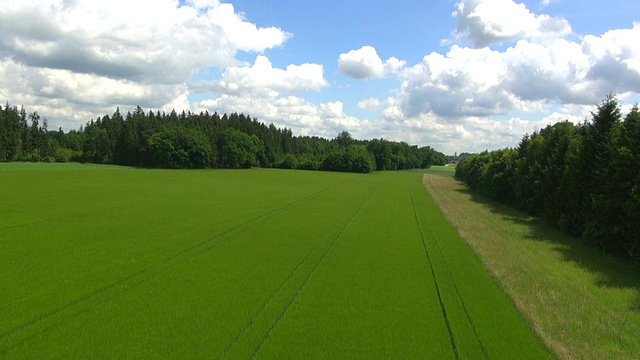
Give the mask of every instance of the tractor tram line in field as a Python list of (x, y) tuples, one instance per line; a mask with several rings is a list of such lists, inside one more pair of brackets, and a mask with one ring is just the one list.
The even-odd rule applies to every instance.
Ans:
[[(220, 354), (219, 358), (236, 357), (255, 357), (270, 334), (280, 322), (305, 286), (342, 234), (368, 201), (375, 189), (373, 187), (362, 196), (362, 200), (334, 222), (332, 226), (322, 235), (306, 255), (289, 274), (286, 278), (257, 311), (253, 317), (249, 319), (241, 330)], [(259, 338), (252, 342), (249, 332), (258, 333)], [(248, 348), (252, 348), (254, 352), (238, 353)], [(267, 319), (261, 320), (270, 317), (276, 317), (271, 320)], [(304, 277), (297, 276), (300, 272)]]
[[(473, 320), (470, 315), (463, 296), (461, 294), (452, 272), (447, 261), (444, 261), (446, 271), (455, 291), (455, 294), (465, 316), (468, 325), (470, 326), (474, 336), (473, 336), (477, 341), (477, 345), (479, 345), (483, 355), (483, 359), (489, 359), (489, 356), (487, 350), (482, 341), (478, 333), (475, 325)], [(428, 226), (428, 219), (427, 222), (427, 227), (432, 235), (435, 243), (437, 246), (438, 252), (443, 259), (445, 259), (445, 256), (443, 252), (437, 235), (433, 232), (432, 228)], [(425, 215), (425, 219), (427, 218)]]
[[(65, 322), (67, 322), (88, 311), (93, 307), (101, 304), (107, 301), (114, 296), (125, 292), (135, 287), (129, 287), (108, 296), (109, 291), (132, 280), (137, 278), (149, 271), (149, 267), (126, 277), (118, 281), (111, 283), (64, 306), (49, 312), (31, 320), (0, 335), (0, 342), (6, 341), (10, 343), (11, 337), (19, 337), (24, 332), (33, 329), (31, 333), (28, 333), (11, 345), (5, 348), (0, 348), (0, 355), (4, 355), (16, 347), (25, 343), (34, 338), (60, 326)], [(88, 302), (104, 294), (105, 298), (93, 304), (88, 304)]]
[[(41, 315), (12, 329), (0, 334), (0, 355), (3, 355), (34, 338), (54, 329), (99, 305), (103, 304), (115, 297), (130, 291), (177, 265), (179, 261), (184, 261), (189, 258), (210, 250), (224, 243), (254, 226), (271, 218), (289, 209), (319, 197), (324, 193), (344, 183), (337, 183), (268, 211), (230, 228), (168, 257), (159, 262), (104, 286), (86, 295), (49, 312)], [(12, 337), (20, 337), (10, 346), (2, 349), (2, 342), (6, 341), (10, 343)], [(34, 328), (33, 332), (29, 332), (29, 328)], [(212, 244), (213, 240), (221, 240)], [(27, 330), (27, 334), (20, 336)]]
[(429, 251), (439, 286), (456, 341), (461, 359), (524, 358), (530, 359), (553, 358), (553, 356), (535, 334), (532, 328), (525, 322), (513, 303), (487, 271), (468, 245), (450, 224), (428, 193), (418, 197), (414, 190), (415, 205), (419, 221), (425, 230), (425, 244)]
[[(240, 331), (236, 335), (233, 339), (220, 354), (219, 358), (221, 359), (226, 357), (229, 352), (238, 342), (244, 334), (248, 331), (251, 326), (253, 326), (257, 319), (282, 291), (292, 280), (292, 279), (309, 259), (318, 249), (322, 242), (323, 238), (320, 238), (306, 255), (288, 275), (284, 281), (280, 285), (263, 304), (253, 317), (248, 320)], [(342, 219), (338, 219), (327, 233), (327, 234), (336, 229)]]
[[(409, 187), (413, 209), (417, 225), (420, 231), (425, 254), (429, 263), (444, 318), (451, 336), (452, 345), (457, 358), (490, 359), (488, 352), (479, 335), (473, 320), (469, 313), (463, 297), (461, 294), (449, 264), (442, 249), (439, 238), (434, 231), (433, 226), (430, 222), (428, 214), (425, 213), (425, 206), (420, 206), (420, 211), (416, 206), (416, 197), (411, 187)], [(464, 314), (464, 321), (460, 321), (456, 322), (458, 328), (467, 328), (466, 332), (458, 330), (454, 331), (451, 326), (449, 317), (446, 311), (447, 306), (451, 309), (450, 315), (461, 309)], [(472, 340), (466, 343), (465, 349), (460, 349), (455, 335), (456, 331), (460, 331), (466, 338), (476, 339), (475, 344)], [(452, 301), (444, 302), (440, 287), (446, 283), (453, 291), (450, 297)], [(434, 263), (436, 257), (440, 260), (444, 268), (443, 274), (435, 270)], [(435, 246), (437, 252), (430, 251), (427, 242)], [(460, 309), (456, 309), (455, 304), (458, 304)], [(425, 233), (424, 228), (426, 228), (429, 236)], [(471, 334), (467, 329), (471, 328)]]
[(285, 280), (260, 308), (257, 312), (244, 326), (236, 335), (231, 342), (229, 342), (227, 346), (220, 354), (218, 358), (221, 359), (226, 358), (231, 350), (240, 340), (247, 331), (253, 326), (257, 319), (274, 300), (289, 283), (311, 256), (316, 252), (320, 245), (321, 241), (314, 243), (314, 246), (308, 254), (299, 262), (295, 268), (288, 276)]
[[(487, 350), (482, 341), (478, 333), (475, 325), (473, 320), (470, 315), (464, 299), (460, 292), (457, 284), (454, 279), (453, 274), (449, 266), (449, 263), (445, 261), (447, 273), (455, 291), (455, 294), (463, 311), (468, 324), (471, 328), (475, 339), (477, 340), (477, 344), (479, 345), (483, 355), (484, 355), (483, 359), (489, 359), (489, 356)], [(435, 242), (437, 246), (439, 254), (444, 258), (444, 254), (441, 247), (440, 242), (437, 235), (433, 232), (432, 228), (428, 226), (428, 220), (427, 223), (427, 227), (433, 236)]]
[[(172, 256), (165, 259), (164, 262), (169, 262), (175, 258), (183, 256), (192, 256), (199, 255), (220, 245), (228, 241), (234, 237), (242, 233), (259, 224), (264, 222), (289, 209), (319, 197), (324, 193), (341, 184), (336, 184), (299, 199), (295, 200), (284, 205), (268, 211), (242, 223), (234, 226), (212, 237), (194, 245)], [(210, 244), (210, 243), (217, 239), (221, 239), (220, 241)]]
[(347, 228), (351, 225), (353, 221), (361, 212), (364, 207), (370, 200), (377, 187), (373, 186), (363, 197), (359, 204), (355, 207), (355, 211), (352, 215), (348, 216), (348, 220), (340, 229), (336, 236), (331, 241), (330, 246), (326, 249), (317, 263), (313, 267), (297, 290), (293, 298), (289, 302), (279, 315), (276, 321), (272, 325), (254, 350), (250, 357), (251, 359), (255, 358), (264, 344), (269, 338), (274, 329), (278, 326), (290, 308), (294, 303), (309, 281), (313, 276), (318, 268), (320, 266), (342, 236)]
[(418, 213), (416, 209), (414, 194), (409, 186), (409, 190), (411, 197), (411, 202), (413, 209), (414, 216), (416, 221), (416, 225), (419, 231), (424, 251), (434, 283), (437, 296), (443, 319), (446, 325), (452, 349), (456, 359), (460, 359), (458, 350), (455, 339), (447, 313), (442, 297), (433, 265), (425, 240), (425, 235), (418, 217)]

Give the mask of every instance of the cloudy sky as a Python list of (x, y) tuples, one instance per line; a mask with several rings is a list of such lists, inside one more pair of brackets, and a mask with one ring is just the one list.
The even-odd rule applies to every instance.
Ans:
[(51, 128), (75, 129), (95, 117), (113, 113), (118, 105), (123, 113), (140, 105), (144, 110), (242, 112), (265, 122), (293, 129), (294, 134), (333, 137), (345, 129), (360, 139), (382, 138), (429, 146), (448, 154), (515, 146), (524, 134), (565, 119), (576, 122), (584, 120), (607, 93), (615, 92), (627, 107), (640, 100), (640, 7), (628, 0), (457, 0), (377, 0), (241, 0), (225, 2), (214, 0), (125, 0), (93, 1), (69, 0), (0, 0), (0, 99), (47, 116)]

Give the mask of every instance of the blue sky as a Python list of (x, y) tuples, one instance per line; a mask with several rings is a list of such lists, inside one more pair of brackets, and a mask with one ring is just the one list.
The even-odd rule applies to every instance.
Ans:
[(277, 26), (295, 35), (283, 48), (267, 50), (268, 55), (273, 56), (275, 65), (284, 66), (290, 63), (303, 62), (320, 62), (332, 65), (334, 71), (337, 64), (335, 55), (366, 45), (374, 46), (383, 57), (394, 56), (404, 58), (412, 62), (418, 62), (427, 52), (440, 48), (440, 40), (448, 36), (457, 22), (449, 15), (453, 10), (452, 2), (448, 1), (370, 1), (355, 0), (351, 1), (281, 1), (278, 6), (268, 5), (262, 1), (237, 1), (233, 3), (237, 10), (245, 13), (249, 21), (254, 21), (261, 26)]
[[(358, 112), (357, 103), (364, 96), (386, 96), (399, 82), (394, 79), (381, 79), (365, 82), (355, 80), (338, 74), (338, 55), (366, 45), (375, 47), (379, 55), (385, 59), (394, 56), (413, 64), (419, 62), (423, 56), (433, 51), (441, 51), (447, 48), (440, 45), (441, 39), (448, 37), (456, 23), (451, 14), (454, 5), (449, 1), (418, 1), (410, 0), (388, 1), (282, 1), (276, 6), (263, 1), (237, 1), (233, 3), (237, 10), (244, 13), (248, 20), (262, 26), (277, 26), (294, 35), (284, 46), (266, 50), (265, 53), (276, 67), (283, 68), (290, 64), (298, 64), (307, 62), (323, 64), (326, 76), (333, 88), (308, 96), (320, 101), (342, 100), (351, 111)], [(240, 54), (239, 58), (252, 62), (255, 54)]]
[(381, 138), (431, 146), (448, 154), (514, 146), (524, 134), (558, 121), (582, 121), (609, 92), (617, 93), (626, 109), (640, 99), (640, 7), (628, 1), (543, 0), (539, 1), (487, 0), (431, 1), (283, 1), (153, 0), (94, 2), (63, 0), (0, 1), (0, 95), (13, 104), (22, 105), (47, 117), (52, 127), (76, 128), (95, 117), (111, 113), (119, 106), (124, 112), (139, 105), (148, 110), (243, 112), (266, 122), (293, 129), (294, 134), (332, 137), (345, 129), (360, 139)]

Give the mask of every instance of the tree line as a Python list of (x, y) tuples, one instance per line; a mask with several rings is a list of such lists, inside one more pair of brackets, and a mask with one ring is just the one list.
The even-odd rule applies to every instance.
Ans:
[(118, 108), (111, 116), (107, 115), (91, 120), (79, 129), (65, 132), (61, 129), (50, 132), (46, 118), (42, 119), (37, 112), (27, 113), (24, 107), (18, 108), (7, 104), (3, 109), (0, 105), (0, 161), (34, 161), (65, 162), (72, 161), (154, 168), (230, 168), (273, 167), (293, 169), (341, 171), (368, 173), (375, 170), (399, 170), (442, 165), (447, 161), (446, 156), (428, 146), (422, 147), (383, 139), (355, 140), (345, 130), (333, 139), (305, 136), (294, 136), (290, 129), (267, 125), (241, 113), (222, 114), (208, 113), (143, 111), (139, 106), (133, 111), (123, 115)]
[(564, 232), (579, 237), (601, 249), (627, 257), (640, 265), (640, 113), (637, 105), (623, 118), (619, 101), (614, 95), (609, 95), (598, 106), (596, 112), (592, 112), (592, 119), (576, 125), (567, 121), (548, 126), (530, 135), (525, 135), (516, 148), (510, 148), (477, 154), (460, 161), (456, 169), (455, 176), (466, 183), (471, 189), (506, 204), (523, 210), (532, 215), (544, 217), (552, 224)]

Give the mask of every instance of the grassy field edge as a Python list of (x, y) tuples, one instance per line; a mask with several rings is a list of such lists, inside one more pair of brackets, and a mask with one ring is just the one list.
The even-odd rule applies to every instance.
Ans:
[(561, 359), (634, 359), (640, 351), (640, 283), (636, 271), (630, 265), (611, 257), (603, 255), (583, 244), (580, 240), (564, 236), (550, 228), (542, 221), (497, 204), (472, 193), (450, 176), (442, 174), (425, 174), (422, 183), (448, 219), (513, 301), (518, 309), (545, 343)]

